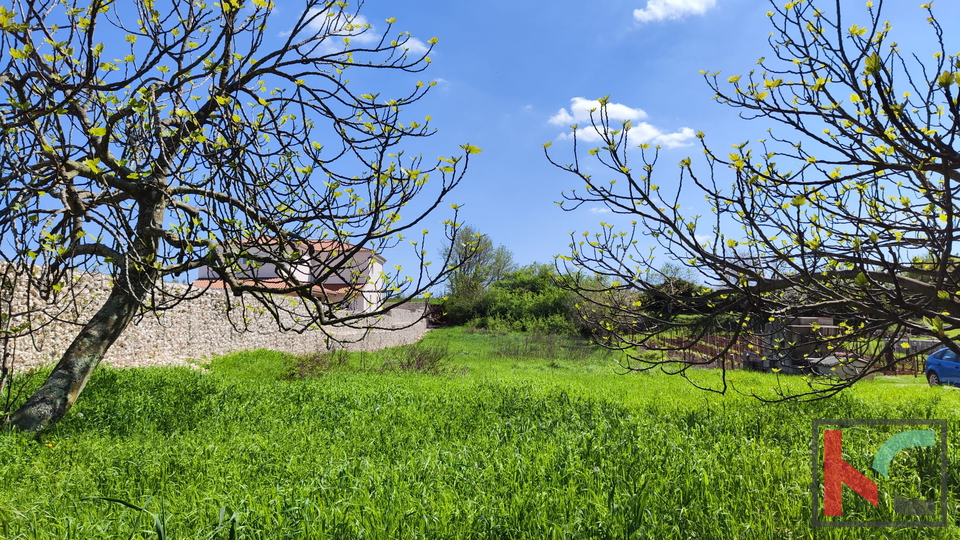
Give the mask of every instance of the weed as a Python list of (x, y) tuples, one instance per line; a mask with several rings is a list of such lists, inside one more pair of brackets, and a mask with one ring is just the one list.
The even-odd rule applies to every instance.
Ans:
[(447, 346), (441, 345), (435, 345), (429, 346), (422, 343), (415, 343), (407, 346), (394, 348), (385, 353), (384, 361), (381, 367), (381, 371), (412, 371), (435, 374), (441, 373), (447, 370), (446, 364), (451, 355)]
[(581, 339), (569, 336), (553, 334), (531, 333), (514, 333), (500, 337), (496, 341), (497, 354), (503, 358), (550, 359), (557, 359), (571, 361), (584, 361), (593, 356), (598, 349), (591, 344)]
[[(807, 403), (763, 404), (732, 392), (727, 397), (694, 391), (685, 380), (660, 373), (619, 375), (599, 353), (574, 363), (573, 342), (541, 336), (496, 335), (446, 328), (430, 332), (420, 345), (349, 357), (338, 369), (339, 355), (315, 363), (332, 366), (324, 376), (285, 381), (294, 357), (269, 351), (240, 353), (212, 360), (210, 374), (184, 368), (102, 369), (95, 372), (82, 399), (40, 442), (10, 433), (0, 437), (0, 537), (14, 539), (105, 538), (271, 538), (403, 539), (422, 538), (784, 538), (871, 538), (877, 530), (810, 528), (810, 425), (813, 418), (950, 418), (951, 432), (959, 427), (960, 392), (928, 387), (923, 380), (867, 381), (827, 401)], [(806, 384), (801, 380), (760, 373), (727, 372), (726, 379), (744, 389)], [(907, 528), (881, 532), (891, 539), (958, 537), (953, 523), (942, 530)], [(688, 374), (704, 385), (721, 379), (717, 371), (701, 370)], [(437, 371), (448, 375), (452, 359), (469, 369), (465, 376), (429, 376)], [(957, 467), (950, 467), (951, 509), (956, 507)], [(503, 357), (510, 346), (528, 357)], [(39, 373), (28, 377), (30, 385), (43, 381)], [(950, 440), (948, 453), (955, 457), (958, 445)]]
[(291, 372), (287, 378), (292, 379), (297, 379), (320, 376), (334, 369), (343, 367), (349, 362), (350, 354), (348, 351), (340, 349), (322, 352), (306, 356), (297, 357), (292, 368)]

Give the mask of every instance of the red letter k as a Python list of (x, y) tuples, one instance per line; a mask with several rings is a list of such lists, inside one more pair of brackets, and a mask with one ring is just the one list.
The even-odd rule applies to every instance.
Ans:
[(842, 430), (824, 430), (824, 516), (842, 516), (842, 486), (846, 484), (862, 497), (869, 501), (874, 507), (878, 506), (878, 485), (848, 463), (842, 458)]

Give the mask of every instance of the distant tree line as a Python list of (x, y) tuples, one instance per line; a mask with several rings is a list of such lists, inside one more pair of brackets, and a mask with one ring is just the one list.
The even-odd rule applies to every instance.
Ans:
[[(603, 276), (560, 272), (554, 264), (535, 263), (523, 266), (516, 265), (511, 251), (502, 245), (495, 245), (489, 237), (466, 225), (458, 236), (457, 245), (444, 247), (444, 251), (453, 253), (458, 270), (450, 274), (440, 312), (440, 322), (452, 325), (469, 325), (492, 330), (527, 331), (589, 335), (597, 333), (595, 310), (602, 304), (600, 295), (617, 294), (624, 301), (640, 306), (651, 316), (688, 321), (710, 315), (692, 307), (696, 303), (677, 301), (677, 298), (693, 298), (711, 290), (699, 284), (696, 274), (689, 269), (667, 264), (660, 270), (659, 287), (642, 292), (617, 287)], [(638, 325), (638, 319), (628, 318), (617, 322), (623, 329)], [(584, 301), (584, 297), (595, 298), (593, 302)]]
[(458, 236), (456, 245), (446, 247), (454, 256), (451, 264), (458, 265), (458, 269), (450, 274), (441, 308), (441, 322), (453, 325), (474, 325), (481, 328), (556, 333), (572, 333), (578, 331), (575, 294), (557, 287), (557, 282), (561, 277), (552, 265), (536, 263), (520, 267), (514, 262), (512, 252), (503, 245), (494, 245), (489, 236), (480, 233), (474, 228), (465, 225)]

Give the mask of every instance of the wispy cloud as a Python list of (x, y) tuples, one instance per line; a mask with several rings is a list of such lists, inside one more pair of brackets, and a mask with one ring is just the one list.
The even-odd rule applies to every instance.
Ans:
[[(695, 135), (692, 129), (685, 127), (676, 132), (668, 133), (646, 122), (635, 122), (647, 118), (647, 113), (641, 109), (617, 103), (607, 103), (607, 112), (611, 126), (616, 129), (622, 121), (628, 121), (633, 124), (629, 132), (629, 141), (634, 144), (650, 143), (669, 148), (688, 146)], [(597, 100), (590, 100), (580, 97), (576, 97), (571, 100), (570, 109), (562, 108), (548, 120), (551, 124), (563, 126), (577, 125), (576, 135), (579, 140), (587, 142), (597, 142), (603, 139), (591, 123), (591, 112), (595, 122), (600, 123), (599, 111), (601, 106)], [(572, 138), (573, 132), (566, 132), (559, 134), (558, 139)]]
[(673, 19), (680, 19), (690, 15), (702, 15), (708, 10), (716, 5), (716, 0), (648, 0), (646, 7), (642, 9), (635, 9), (633, 15), (636, 20), (644, 23), (654, 21), (659, 21)]
[(590, 212), (596, 214), (600, 214), (611, 213), (611, 209), (604, 207), (593, 207), (588, 209)]

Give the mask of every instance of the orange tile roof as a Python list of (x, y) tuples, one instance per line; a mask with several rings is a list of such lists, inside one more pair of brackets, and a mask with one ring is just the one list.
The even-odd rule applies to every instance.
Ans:
[(351, 289), (351, 285), (344, 283), (338, 284), (326, 284), (322, 286), (329, 291), (340, 293), (345, 291)]
[[(296, 283), (292, 285), (281, 278), (260, 278), (258, 279), (242, 279), (237, 281), (242, 285), (246, 285), (273, 290), (282, 290), (301, 285)], [(342, 297), (351, 287), (346, 284), (330, 284), (332, 285), (321, 286), (315, 285), (311, 287), (311, 292), (314, 296), (321, 297)], [(230, 288), (226, 282), (217, 278), (199, 278), (192, 283), (192, 286), (221, 290)], [(294, 291), (287, 291), (281, 294), (294, 294)]]
[[(323, 239), (317, 239), (313, 240), (307, 240), (305, 244), (313, 247), (315, 252), (343, 252), (357, 249), (357, 246), (337, 240)], [(279, 243), (275, 239), (264, 237), (241, 241), (240, 245), (247, 248), (275, 244)], [(371, 249), (364, 247), (358, 249), (358, 253), (374, 253)], [(375, 253), (375, 256), (385, 262), (385, 258), (381, 255)], [(289, 243), (304, 245), (304, 243), (297, 241), (292, 241)]]
[[(289, 240), (290, 244), (312, 245), (318, 251), (328, 251), (332, 250), (345, 251), (355, 249), (357, 246), (337, 240), (321, 239), (307, 240), (303, 242), (296, 240)], [(273, 245), (278, 243), (276, 239), (267, 237), (241, 240), (239, 244), (246, 247), (252, 247), (269, 245)], [(361, 247), (358, 251), (371, 251), (369, 248)]]

